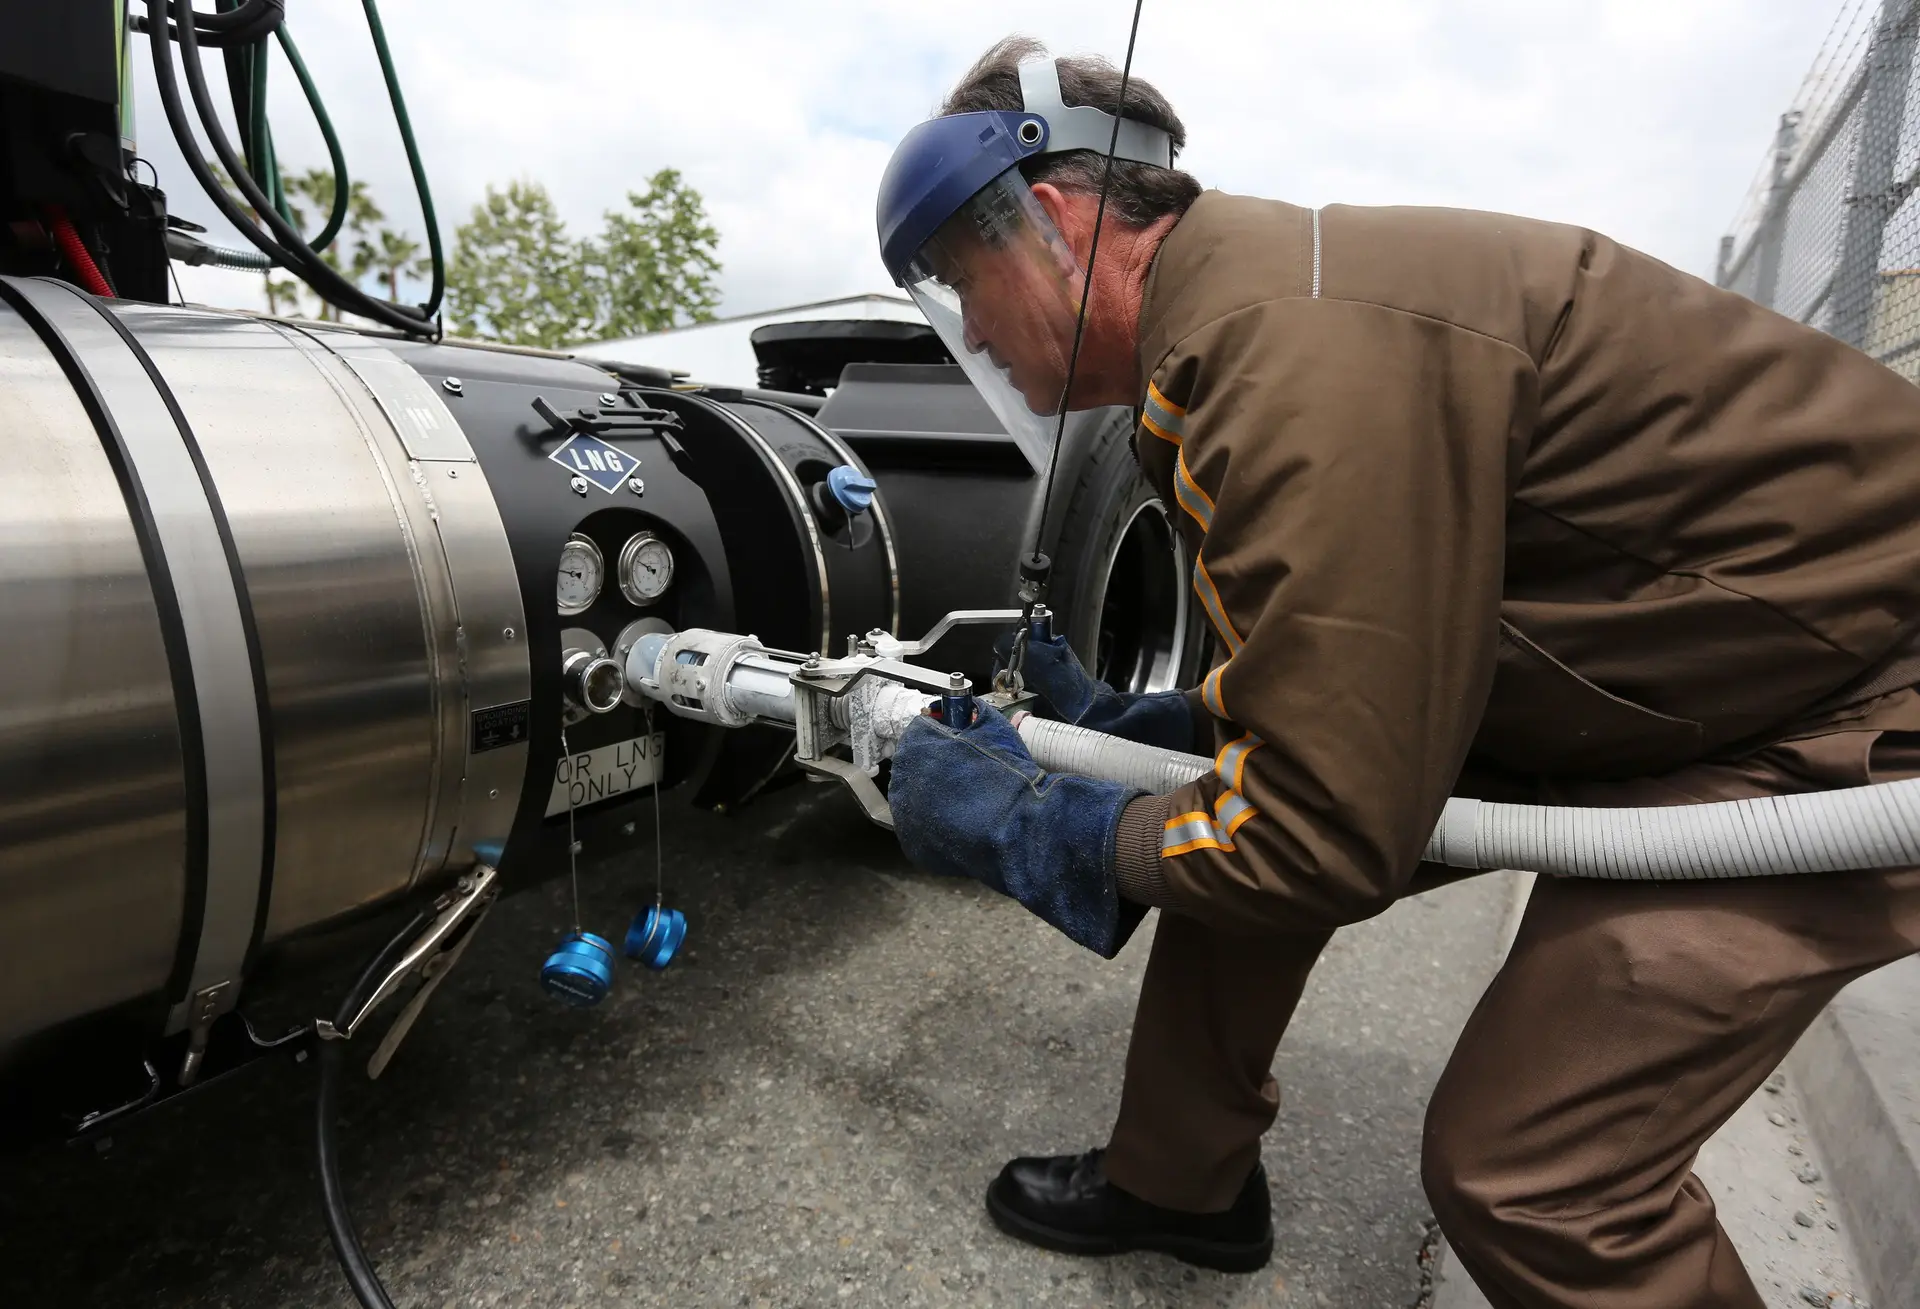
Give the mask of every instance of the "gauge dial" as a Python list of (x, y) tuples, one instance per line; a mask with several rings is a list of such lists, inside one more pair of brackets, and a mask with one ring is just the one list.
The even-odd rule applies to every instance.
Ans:
[(604, 579), (604, 561), (600, 551), (592, 540), (576, 532), (562, 549), (557, 577), (556, 597), (559, 613), (566, 615), (575, 615), (583, 612), (591, 606), (601, 591)]
[(674, 571), (674, 560), (667, 543), (650, 533), (640, 531), (624, 544), (619, 560), (618, 577), (621, 590), (627, 599), (638, 606), (658, 601), (671, 584)]

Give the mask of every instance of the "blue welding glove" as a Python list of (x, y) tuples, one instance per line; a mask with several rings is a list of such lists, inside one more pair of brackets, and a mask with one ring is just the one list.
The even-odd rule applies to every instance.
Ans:
[(888, 795), (902, 851), (920, 868), (937, 874), (971, 877), (1012, 898), (1071, 939), (1108, 959), (1118, 953), (1146, 911), (1119, 897), (1114, 870), (1116, 832), (1123, 808), (1140, 792), (1116, 783), (1046, 772), (1033, 760), (1009, 720), (987, 705), (979, 705), (973, 724), (957, 730), (929, 717), (918, 718), (906, 730), (894, 757)]
[[(1028, 642), (1022, 674), (1026, 686), (1039, 695), (1044, 716), (1148, 745), (1186, 752), (1194, 748), (1194, 723), (1186, 693), (1178, 691), (1147, 694), (1118, 691), (1088, 674), (1063, 636), (1056, 634), (1048, 642)], [(1013, 635), (1007, 632), (994, 646), (1002, 668), (1010, 656)]]

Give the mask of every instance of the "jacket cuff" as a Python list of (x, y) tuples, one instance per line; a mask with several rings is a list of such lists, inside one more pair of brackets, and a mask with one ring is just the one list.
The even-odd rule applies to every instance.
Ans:
[(1120, 897), (1142, 906), (1164, 908), (1173, 905), (1173, 894), (1162, 869), (1160, 850), (1166, 822), (1171, 811), (1168, 797), (1142, 795), (1131, 800), (1121, 813), (1115, 836), (1115, 878)]

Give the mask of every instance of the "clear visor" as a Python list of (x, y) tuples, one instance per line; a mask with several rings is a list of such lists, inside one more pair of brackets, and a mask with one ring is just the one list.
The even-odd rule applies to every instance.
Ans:
[(969, 200), (927, 240), (908, 269), (907, 290), (993, 411), (1037, 468), (1048, 460), (1064, 395), (1082, 280), (1069, 247), (1016, 168), (1008, 169)]

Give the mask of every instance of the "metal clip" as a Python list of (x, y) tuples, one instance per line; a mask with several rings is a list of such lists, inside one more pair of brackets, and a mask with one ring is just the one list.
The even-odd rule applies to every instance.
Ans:
[(222, 1009), (222, 1004), (232, 986), (231, 982), (221, 982), (194, 993), (189, 1020), (189, 1047), (183, 1059), (176, 1082), (182, 1088), (194, 1085), (205, 1057), (212, 1024), (218, 1017)]
[(454, 943), (425, 961), (421, 968), (422, 984), (396, 1017), (369, 1060), (367, 1071), (369, 1079), (378, 1079), (419, 1016), (434, 991), (456, 964), (474, 937), (483, 910), (472, 919), (473, 927), (462, 934)]
[[(409, 974), (429, 963), (432, 958), (443, 951), (455, 955), (464, 947), (466, 936), (450, 947), (446, 944), (456, 929), (493, 902), (499, 872), (489, 865), (477, 864), (471, 873), (464, 875), (442, 902), (441, 911), (395, 965), (343, 1029), (324, 1018), (315, 1021), (315, 1032), (323, 1040), (350, 1040), (373, 1011), (391, 996)], [(442, 976), (451, 960), (437, 970)]]

